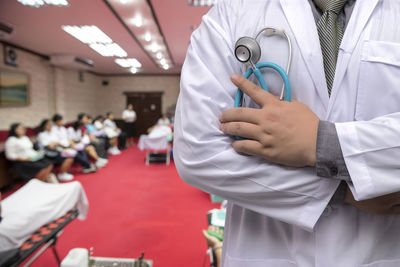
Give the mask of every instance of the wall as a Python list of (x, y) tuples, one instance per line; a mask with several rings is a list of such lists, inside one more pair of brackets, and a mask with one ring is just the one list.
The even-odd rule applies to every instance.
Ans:
[[(79, 81), (79, 71), (51, 66), (48, 60), (24, 51), (16, 49), (18, 57), (18, 67), (16, 68), (5, 65), (3, 58), (3, 47), (0, 42), (0, 68), (24, 72), (30, 74), (30, 105), (22, 107), (0, 107), (0, 130), (7, 130), (12, 122), (21, 122), (30, 127), (34, 127), (38, 125), (43, 118), (49, 118), (57, 112), (63, 115), (66, 121), (71, 121), (76, 119), (76, 115), (80, 112), (88, 113), (94, 116), (111, 111), (115, 114), (116, 118), (120, 118), (126, 104), (126, 97), (122, 92), (145, 91), (149, 92), (156, 91), (160, 91), (164, 92), (162, 99), (162, 108), (163, 112), (172, 105), (176, 104), (179, 92), (180, 75), (150, 75), (114, 76), (98, 76), (84, 71), (84, 82)], [(109, 82), (108, 86), (102, 86), (103, 79)]]
[(101, 104), (104, 108), (102, 113), (109, 111), (113, 112), (118, 117), (120, 117), (122, 112), (126, 106), (126, 96), (122, 93), (127, 92), (133, 92), (137, 91), (144, 92), (150, 92), (159, 91), (164, 92), (162, 99), (162, 111), (165, 112), (167, 108), (172, 105), (176, 104), (179, 93), (180, 75), (137, 75), (135, 76), (122, 76), (102, 77), (102, 80), (107, 80), (110, 84), (107, 86), (101, 86), (100, 95)]
[(100, 78), (90, 73), (84, 72), (84, 82), (79, 82), (79, 71), (51, 66), (47, 60), (27, 52), (16, 49), (18, 57), (18, 67), (12, 67), (4, 64), (3, 55), (3, 47), (0, 43), (0, 68), (24, 72), (30, 75), (30, 105), (22, 107), (0, 107), (0, 130), (8, 129), (10, 124), (14, 122), (21, 122), (26, 125), (32, 127), (37, 126), (43, 118), (50, 118), (56, 111), (64, 116), (66, 121), (70, 121), (75, 119), (78, 112), (85, 112), (95, 114), (99, 111), (95, 100), (96, 95), (96, 91), (100, 82)]
[(29, 74), (30, 78), (30, 86), (29, 90), (30, 94), (30, 103), (28, 106), (18, 107), (12, 107), (0, 108), (0, 129), (8, 129), (9, 125), (14, 122), (22, 122), (28, 125), (37, 125), (43, 117), (47, 117), (51, 109), (49, 96), (49, 92), (51, 89), (51, 82), (52, 84), (51, 76), (52, 68), (47, 61), (42, 59), (42, 58), (29, 53), (17, 51), (18, 59), (18, 66), (17, 68), (5, 65), (3, 58), (3, 47), (0, 43), (0, 68), (5, 69), (19, 71)]

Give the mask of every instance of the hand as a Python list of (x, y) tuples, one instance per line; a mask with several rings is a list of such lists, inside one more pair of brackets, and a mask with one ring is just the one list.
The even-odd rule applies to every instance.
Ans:
[(369, 213), (380, 215), (396, 215), (400, 214), (400, 192), (397, 192), (386, 195), (380, 196), (376, 198), (359, 201), (356, 201), (353, 196), (351, 191), (348, 187), (345, 198), (345, 202), (359, 209)]
[(220, 118), (221, 125), (220, 129), (226, 134), (235, 135), (250, 139), (251, 140), (241, 140), (233, 142), (233, 148), (239, 153), (260, 156), (272, 162), (294, 167), (314, 166), (316, 159), (316, 146), (319, 118), (305, 105), (296, 101), (289, 102), (280, 100), (243, 77), (235, 73), (231, 77), (232, 82), (253, 99), (262, 109), (244, 108), (233, 108), (223, 112)]
[[(212, 248), (218, 248), (222, 247), (222, 242), (216, 237), (209, 234), (207, 230), (202, 230), (203, 234), (206, 239), (208, 246)], [(210, 225), (208, 228), (209, 231), (213, 231), (223, 235), (223, 230), (216, 226)]]

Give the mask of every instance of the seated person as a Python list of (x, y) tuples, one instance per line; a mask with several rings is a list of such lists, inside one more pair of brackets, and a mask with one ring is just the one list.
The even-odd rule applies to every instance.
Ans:
[(95, 160), (95, 165), (97, 168), (101, 168), (105, 166), (107, 164), (107, 160), (99, 157), (93, 145), (90, 145), (90, 140), (88, 135), (87, 134), (83, 134), (82, 132), (84, 125), (81, 121), (76, 121), (73, 126), (68, 128), (67, 133), (68, 131), (68, 138), (74, 142), (74, 149), (78, 151), (83, 150), (94, 160)]
[(1, 201), (1, 214), (2, 219), (0, 222), (0, 252), (17, 248), (33, 234), (37, 230), (44, 225), (64, 215), (71, 209), (79, 209), (79, 214), (78, 219), (85, 220), (88, 210), (88, 202), (84, 190), (79, 182), (73, 182), (61, 184), (49, 184), (33, 179), (14, 193), (5, 199)]
[(95, 135), (101, 138), (105, 138), (107, 140), (108, 148), (108, 153), (112, 155), (116, 155), (121, 153), (118, 149), (118, 134), (116, 133), (112, 130), (107, 130), (106, 132), (106, 129), (108, 129), (104, 123), (105, 118), (101, 115), (100, 115), (95, 118), (95, 119), (93, 124), (96, 129), (99, 135)]
[(5, 155), (8, 160), (12, 161), (13, 171), (20, 177), (25, 180), (36, 178), (42, 181), (52, 181), (53, 177), (51, 176), (51, 172), (53, 167), (52, 162), (45, 158), (43, 153), (37, 151), (33, 149), (33, 145), (30, 139), (25, 135), (26, 131), (24, 127), (21, 123), (15, 123), (11, 125), (9, 132), (9, 136), (5, 144)]
[(100, 158), (104, 159), (107, 163), (108, 161), (107, 146), (107, 142), (105, 138), (98, 137), (96, 134), (97, 133), (97, 129), (95, 127), (92, 123), (92, 119), (89, 115), (82, 113), (78, 115), (78, 121), (80, 121), (84, 124), (85, 130), (85, 134), (89, 137), (90, 143), (90, 145), (94, 146), (96, 151)]
[(166, 114), (162, 114), (162, 116), (157, 122), (158, 125), (170, 125), (171, 123), (171, 122), (167, 116)]
[(39, 127), (39, 132), (37, 140), (39, 145), (40, 149), (44, 150), (46, 158), (50, 160), (55, 165), (60, 167), (59, 174), (58, 172), (57, 178), (62, 181), (68, 181), (73, 179), (75, 177), (71, 174), (67, 172), (73, 163), (73, 157), (68, 157), (62, 156), (62, 152), (66, 150), (58, 141), (58, 140), (55, 136), (51, 131), (52, 127), (52, 121), (48, 119), (44, 119), (41, 123)]
[(148, 137), (153, 138), (161, 137), (162, 136), (166, 136), (167, 140), (170, 142), (171, 142), (173, 138), (173, 134), (172, 130), (170, 126), (165, 124), (156, 124), (147, 130), (148, 136)]
[[(109, 138), (113, 138), (117, 137), (118, 139), (119, 146), (124, 149), (126, 142), (126, 137), (117, 126), (114, 120), (114, 115), (111, 111), (106, 114), (106, 118), (103, 123), (104, 125), (104, 130)], [(109, 153), (112, 154), (119, 154), (120, 152), (117, 146), (117, 144), (110, 146)]]
[(55, 114), (53, 117), (53, 125), (51, 131), (51, 133), (55, 136), (62, 147), (71, 149), (76, 153), (75, 157), (75, 161), (76, 161), (81, 165), (83, 169), (82, 173), (91, 173), (96, 171), (97, 169), (89, 160), (87, 154), (84, 150), (78, 151), (74, 150), (75, 143), (71, 140), (68, 138), (68, 134), (67, 130), (64, 126), (63, 118), (60, 114)]

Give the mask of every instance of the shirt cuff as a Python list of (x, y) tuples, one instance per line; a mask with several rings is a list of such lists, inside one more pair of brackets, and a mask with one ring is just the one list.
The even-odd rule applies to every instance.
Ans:
[(327, 121), (320, 120), (318, 128), (317, 140), (316, 159), (316, 171), (318, 176), (342, 180), (351, 181), (351, 179), (345, 163), (336, 129), (335, 124)]

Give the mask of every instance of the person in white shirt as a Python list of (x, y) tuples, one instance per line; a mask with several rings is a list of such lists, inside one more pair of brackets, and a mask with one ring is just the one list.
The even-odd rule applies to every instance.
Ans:
[(78, 121), (82, 122), (84, 126), (84, 133), (88, 136), (90, 141), (90, 145), (94, 146), (95, 149), (99, 157), (104, 159), (107, 163), (108, 161), (107, 144), (107, 140), (102, 136), (100, 132), (98, 132), (92, 122), (92, 117), (89, 115), (84, 113), (80, 113), (78, 116)]
[(118, 137), (118, 143), (114, 144), (111, 144), (111, 146), (109, 150), (109, 153), (113, 155), (118, 154), (120, 154), (120, 150), (119, 150), (117, 145), (119, 145), (119, 147), (124, 148), (126, 143), (126, 138), (125, 136), (117, 126), (114, 120), (114, 115), (111, 111), (106, 114), (106, 118), (103, 123), (104, 125), (104, 129), (110, 139), (116, 137)]
[(104, 123), (104, 116), (100, 115), (98, 115), (95, 119), (93, 124), (97, 131), (103, 134), (103, 135), (106, 139), (108, 143), (107, 145), (108, 153), (112, 155), (116, 155), (121, 153), (118, 149), (118, 138), (117, 140), (118, 135), (115, 131), (107, 127)]
[(135, 145), (134, 139), (135, 135), (135, 122), (137, 118), (136, 112), (133, 110), (133, 106), (132, 104), (128, 104), (127, 109), (123, 111), (122, 116), (123, 121), (124, 119), (124, 132), (126, 133), (127, 141), (127, 146), (131, 146)]
[(90, 145), (90, 139), (88, 135), (82, 133), (82, 129), (84, 125), (82, 121), (76, 121), (73, 126), (68, 128), (67, 130), (68, 134), (68, 138), (74, 142), (74, 149), (79, 150), (77, 151), (82, 150), (86, 152), (94, 161), (95, 159), (95, 165), (97, 168), (101, 168), (105, 166), (107, 164), (107, 160), (99, 157), (93, 145)]
[(37, 138), (38, 143), (40, 148), (45, 151), (46, 158), (53, 162), (54, 165), (60, 166), (60, 169), (57, 178), (62, 181), (68, 181), (73, 179), (75, 177), (71, 174), (67, 172), (73, 163), (73, 157), (62, 157), (61, 153), (64, 149), (57, 139), (57, 138), (51, 131), (53, 125), (52, 121), (48, 119), (44, 119), (41, 123), (39, 127), (39, 134)]
[[(54, 124), (51, 131), (56, 137), (59, 141), (60, 144), (65, 148), (73, 149), (75, 145), (73, 141), (69, 139), (67, 130), (64, 126), (63, 117), (59, 114), (55, 114), (52, 119)], [(83, 169), (82, 172), (85, 173), (91, 173), (96, 171), (98, 169), (93, 165), (92, 165), (88, 158), (87, 154), (84, 150), (80, 151), (73, 150), (76, 151), (75, 160), (81, 165)]]
[(171, 123), (170, 119), (168, 118), (166, 114), (162, 114), (162, 116), (157, 122), (158, 125), (170, 125)]
[(26, 131), (24, 126), (20, 123), (15, 123), (11, 125), (9, 132), (9, 136), (5, 144), (5, 152), (6, 158), (12, 162), (13, 167), (13, 171), (20, 177), (25, 180), (36, 178), (42, 181), (51, 181), (51, 172), (53, 168), (52, 162), (45, 158), (43, 153), (37, 151), (33, 149), (33, 145), (29, 138), (25, 135)]

